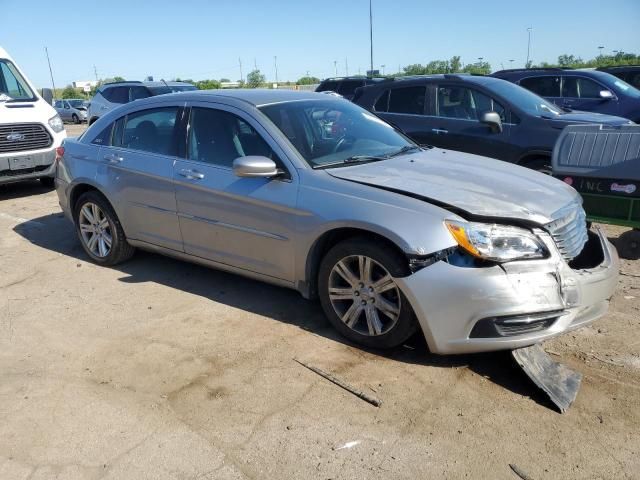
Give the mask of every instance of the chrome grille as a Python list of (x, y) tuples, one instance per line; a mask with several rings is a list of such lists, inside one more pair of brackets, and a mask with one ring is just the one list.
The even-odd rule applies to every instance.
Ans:
[(557, 247), (564, 259), (568, 262), (580, 254), (588, 239), (588, 233), (585, 212), (580, 203), (573, 203), (556, 212), (554, 216), (555, 220), (545, 226), (547, 230), (555, 241)]
[(5, 153), (32, 150), (47, 148), (52, 145), (52, 139), (43, 124), (33, 123), (19, 123), (15, 124), (0, 124), (0, 153)]

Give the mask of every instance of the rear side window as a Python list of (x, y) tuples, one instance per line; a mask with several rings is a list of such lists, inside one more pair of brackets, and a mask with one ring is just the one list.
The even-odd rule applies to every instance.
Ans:
[(578, 77), (563, 77), (562, 96), (570, 98), (590, 98), (595, 99), (600, 98), (600, 91), (605, 90), (605, 88), (600, 86), (599, 84), (589, 79)]
[(176, 131), (176, 124), (178, 111), (178, 107), (165, 107), (153, 109), (145, 110), (128, 115), (124, 121), (124, 128), (121, 146), (125, 148), (159, 154), (175, 156), (177, 154)]
[(335, 81), (325, 81), (327, 82), (323, 82), (317, 87), (316, 91), (319, 92), (328, 91), (332, 91), (336, 92), (338, 88), (339, 82)]
[(521, 86), (543, 97), (560, 97), (560, 76), (543, 76), (541, 77), (531, 77), (523, 79), (519, 82)]
[(388, 112), (394, 113), (413, 114), (424, 114), (425, 104), (426, 87), (422, 86), (417, 86), (415, 87), (404, 87), (392, 89), (389, 96)]
[(364, 85), (364, 80), (343, 80), (338, 89), (338, 93), (342, 95), (353, 95), (356, 89)]
[(109, 102), (114, 103), (123, 104), (129, 102), (129, 87), (113, 87), (103, 90), (102, 94)]
[(97, 135), (91, 143), (98, 145), (103, 145), (107, 146), (111, 144), (111, 135), (113, 128), (113, 123), (108, 126), (101, 132)]
[(374, 110), (378, 112), (387, 112), (388, 110), (389, 98), (389, 90), (385, 90), (383, 94), (379, 97), (374, 106)]
[(140, 86), (133, 86), (135, 87), (130, 87), (130, 99), (131, 101), (139, 99), (148, 98), (146, 97), (152, 96), (151, 95), (148, 89), (144, 87)]

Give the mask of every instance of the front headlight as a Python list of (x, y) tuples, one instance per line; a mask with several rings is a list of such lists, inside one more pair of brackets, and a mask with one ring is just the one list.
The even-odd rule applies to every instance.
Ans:
[(489, 224), (470, 222), (460, 222), (446, 220), (445, 224), (460, 247), (475, 257), (491, 261), (502, 262), (525, 259), (544, 258), (548, 253), (540, 239), (534, 233), (522, 228), (497, 224)]
[(61, 132), (64, 128), (64, 124), (59, 115), (56, 114), (56, 115), (48, 120), (48, 123), (52, 130), (57, 133)]

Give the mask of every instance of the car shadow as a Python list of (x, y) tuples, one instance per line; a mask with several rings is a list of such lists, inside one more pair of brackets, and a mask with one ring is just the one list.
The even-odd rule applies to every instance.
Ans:
[(5, 184), (0, 184), (0, 200), (7, 200), (16, 199), (29, 196), (48, 193), (52, 191), (53, 187), (44, 186), (39, 180), (29, 180)]
[[(508, 351), (476, 354), (443, 356), (431, 354), (422, 334), (417, 333), (401, 346), (391, 350), (378, 350), (365, 348), (350, 342), (336, 332), (326, 320), (318, 302), (306, 300), (296, 291), (267, 284), (240, 276), (139, 250), (131, 260), (112, 268), (124, 274), (119, 280), (125, 283), (140, 283), (153, 282), (239, 309), (293, 325), (308, 332), (368, 353), (399, 362), (437, 368), (465, 368), (521, 396), (529, 397), (541, 405), (551, 408), (552, 404), (542, 392), (537, 389), (515, 362)], [(73, 226), (60, 212), (29, 220), (14, 227), (14, 231), (35, 245), (83, 261), (89, 261), (88, 257), (80, 245)]]

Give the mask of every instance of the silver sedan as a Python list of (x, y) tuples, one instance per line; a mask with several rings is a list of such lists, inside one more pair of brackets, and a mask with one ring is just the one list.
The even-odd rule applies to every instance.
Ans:
[(78, 139), (68, 139), (58, 153), (57, 190), (61, 206), (75, 226), (86, 254), (99, 265), (113, 265), (131, 258), (135, 248), (147, 249), (295, 289), (307, 298), (318, 298), (330, 322), (348, 339), (372, 348), (396, 347), (420, 329), (433, 353), (456, 353), (515, 348), (530, 345), (588, 323), (604, 314), (616, 284), (618, 260), (614, 249), (599, 230), (588, 230), (579, 195), (563, 182), (517, 166), (465, 153), (420, 147), (378, 117), (342, 99), (320, 94), (286, 91), (244, 90), (182, 93), (149, 98), (127, 104), (104, 115)]

